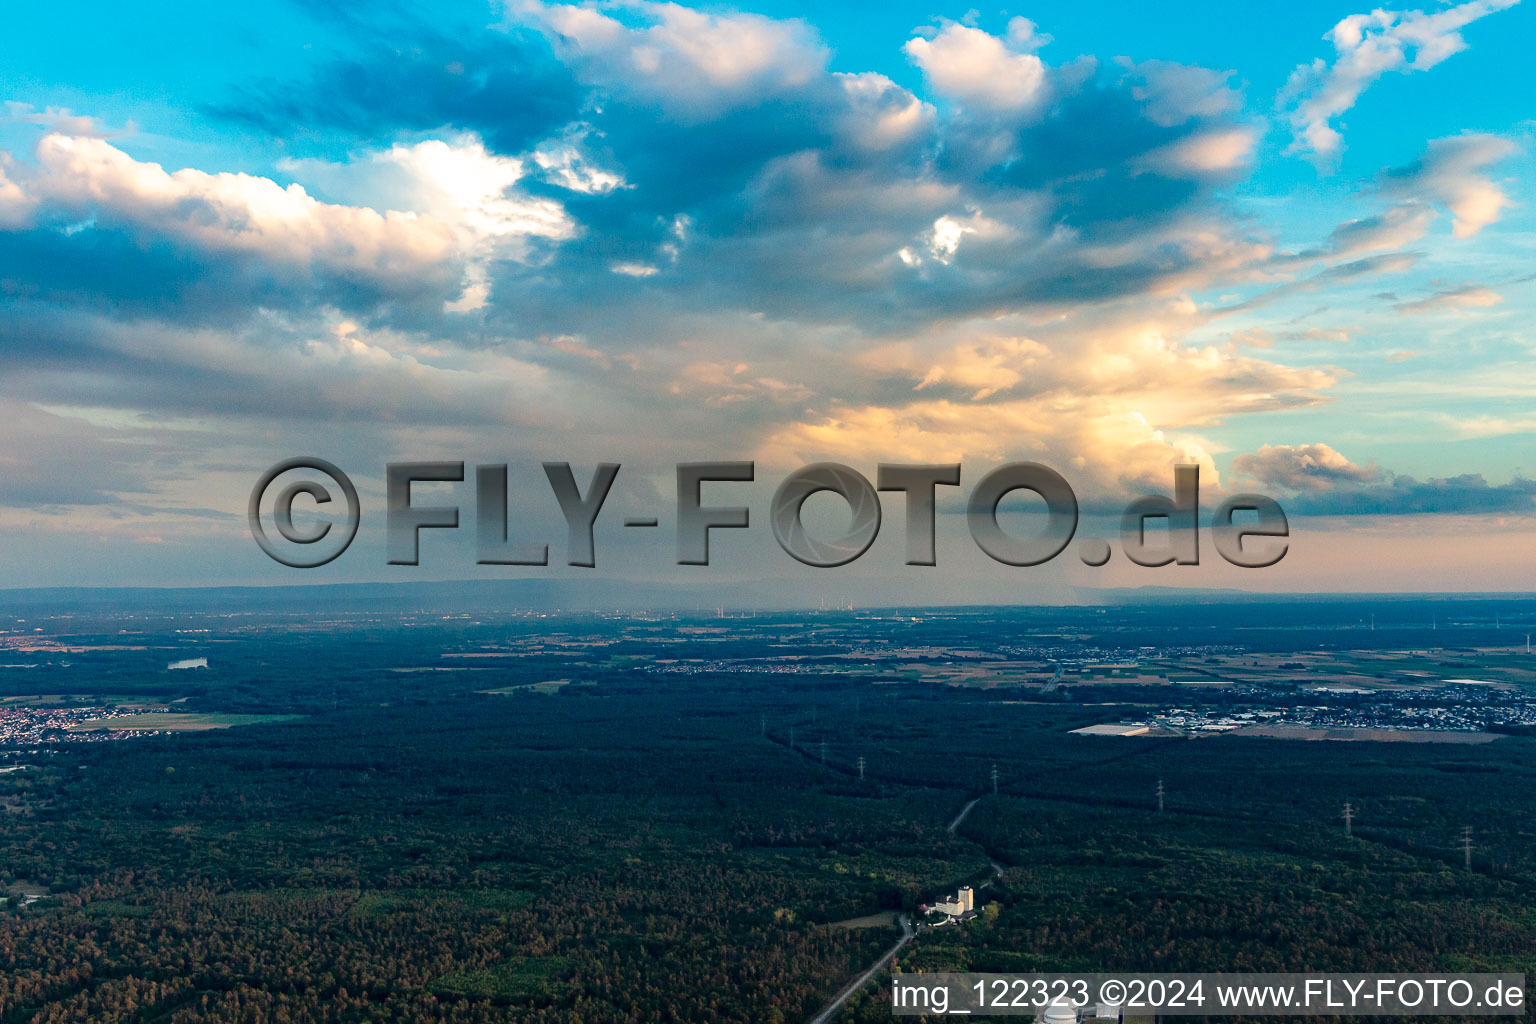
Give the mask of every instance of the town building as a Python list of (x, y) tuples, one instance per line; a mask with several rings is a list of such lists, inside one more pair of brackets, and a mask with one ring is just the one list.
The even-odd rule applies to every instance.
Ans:
[(958, 920), (966, 920), (975, 916), (975, 895), (973, 887), (965, 886), (960, 888), (954, 897), (945, 899), (931, 905), (919, 906), (921, 913), (942, 915), (942, 920), (938, 923), (945, 924)]

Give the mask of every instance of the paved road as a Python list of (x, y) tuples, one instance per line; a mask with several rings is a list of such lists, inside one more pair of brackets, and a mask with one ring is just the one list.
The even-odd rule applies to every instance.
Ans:
[[(860, 990), (916, 935), (907, 915), (903, 913), (899, 918), (904, 933), (900, 940), (867, 970), (849, 983), (811, 1020), (809, 1024), (827, 1024), (851, 995)], [(967, 802), (946, 828), (949, 833), (954, 834), (959, 826), (981, 798), (977, 797)], [(997, 876), (1001, 877), (1003, 869), (996, 861), (989, 861)]]
[(899, 941), (867, 970), (845, 986), (810, 1022), (810, 1024), (827, 1024), (847, 1000), (851, 996), (870, 982), (915, 935), (915, 931), (911, 925), (908, 915), (902, 913), (899, 918), (903, 933)]
[(959, 826), (981, 798), (977, 797), (968, 802), (960, 811), (952, 822), (948, 825), (947, 830), (950, 834), (954, 834)]

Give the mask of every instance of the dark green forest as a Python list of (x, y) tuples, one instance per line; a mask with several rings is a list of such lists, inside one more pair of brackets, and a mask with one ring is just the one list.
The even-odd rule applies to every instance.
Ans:
[[(962, 883), (982, 884), (983, 913), (967, 926), (924, 932), (897, 957), (901, 970), (1529, 970), (1536, 965), (1536, 742), (1517, 736), (1477, 745), (1071, 736), (1069, 728), (1107, 718), (1100, 686), (1033, 694), (878, 681), (830, 668), (786, 674), (651, 670), (682, 651), (729, 646), (731, 635), (619, 630), (598, 624), (399, 622), (222, 623), (198, 640), (212, 667), (193, 673), (164, 671), (165, 649), (189, 646), (160, 624), (145, 625), (149, 650), (35, 655), (35, 667), (7, 669), (1, 696), (60, 694), (176, 699), (188, 710), (298, 714), (285, 722), (12, 752), (30, 768), (0, 775), (0, 885), (48, 892), (47, 899), (0, 908), (0, 1024), (53, 1021), (273, 1021), (766, 1022), (806, 1020), (896, 939), (895, 928), (838, 925), (886, 910), (908, 911)], [(889, 1020), (880, 985), (853, 999), (842, 1020)], [(786, 618), (777, 641), (792, 651), (812, 627)], [(504, 653), (522, 642), (519, 656), (445, 662), (445, 653)], [(1477, 836), (1471, 871), (1455, 842), (1467, 825)], [(982, 799), (952, 834), (945, 827), (974, 796)], [(1348, 837), (1338, 816), (1345, 799), (1358, 813)], [(556, 678), (560, 688), (486, 692)], [(1160, 814), (1152, 794), (1159, 779), (1168, 793)], [(560, 649), (575, 634), (603, 639)]]

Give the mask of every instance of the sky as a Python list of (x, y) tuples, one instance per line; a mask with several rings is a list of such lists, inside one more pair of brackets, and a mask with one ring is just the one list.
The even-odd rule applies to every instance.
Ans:
[[(1085, 600), (1099, 587), (1231, 587), (1263, 591), (1525, 591), (1536, 565), (1536, 372), (1530, 316), (1536, 297), (1536, 94), (1527, 65), (1536, 6), (1501, 0), (1385, 7), (1317, 1), (1258, 10), (1207, 3), (1045, 3), (1009, 9), (768, 1), (744, 7), (641, 2), (225, 5), (158, 2), (111, 6), (66, 1), (10, 12), (0, 67), (0, 586), (255, 584), (582, 575), (696, 584), (756, 581), (796, 600)], [(989, 469), (1021, 459), (1050, 465), (1070, 482), (1086, 515), (1078, 537), (1111, 537), (1117, 509), (1141, 494), (1172, 493), (1174, 465), (1199, 465), (1203, 517), (1227, 495), (1253, 491), (1278, 500), (1292, 524), (1288, 557), (1265, 570), (1229, 567), (1206, 542), (1200, 566), (1083, 565), (1071, 547), (1051, 565), (1022, 569), (990, 561), (966, 534), (964, 496)], [(809, 570), (777, 548), (766, 513), (776, 484), (800, 465), (842, 462), (874, 480), (878, 463), (962, 463), (962, 485), (939, 493), (939, 567), (903, 565), (901, 496), (888, 494), (880, 541), (852, 566)], [(511, 533), (552, 545), (547, 569), (474, 565), (474, 483), (418, 488), (418, 498), (461, 505), (461, 529), (424, 536), (419, 567), (385, 564), (384, 465), (426, 459), (509, 464)], [(355, 545), (326, 567), (297, 571), (266, 559), (249, 535), (245, 502), (266, 467), (297, 454), (328, 458), (356, 480), (364, 517)], [(752, 508), (752, 528), (715, 534), (716, 565), (675, 566), (675, 463), (752, 459), (754, 484), (711, 484), (708, 501)], [(564, 523), (539, 465), (566, 460), (584, 487), (598, 461), (623, 465), (598, 526), (596, 570), (564, 566)], [(835, 535), (850, 515), (824, 494), (807, 503), (808, 524)], [(624, 530), (628, 516), (656, 515), (657, 531)], [(1009, 520), (1029, 530), (1027, 493)]]

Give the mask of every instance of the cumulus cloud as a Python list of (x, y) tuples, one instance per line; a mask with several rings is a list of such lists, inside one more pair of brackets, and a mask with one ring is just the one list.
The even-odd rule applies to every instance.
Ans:
[(417, 214), (322, 203), (298, 185), (283, 186), (270, 179), (244, 174), (203, 172), (192, 168), (171, 172), (154, 163), (140, 162), (101, 139), (48, 134), (38, 142), (33, 168), (9, 162), (5, 220), (13, 231), (26, 227), (61, 228), (66, 231), (122, 230), (146, 244), (165, 239), (215, 259), (255, 259), (269, 269), (298, 278), (329, 278), (339, 285), (362, 285), (399, 295), (451, 292), (460, 277), (451, 226)]
[(14, 160), (8, 154), (0, 153), (0, 229), (14, 229), (24, 226), (32, 212), (34, 205), (32, 198), (23, 190), (22, 185), (10, 176), (17, 173)]
[(1006, 332), (1013, 320), (957, 323), (923, 337), (875, 346), (855, 360), (856, 377), (883, 383), (865, 394), (847, 390), (817, 402), (818, 414), (781, 426), (763, 442), (759, 457), (776, 463), (829, 458), (1001, 461), (1026, 457), (1074, 471), (1074, 484), (1087, 497), (1122, 495), (1127, 487), (1164, 482), (1176, 462), (1201, 462), (1213, 487), (1218, 480), (1210, 448), (1197, 432), (1232, 416), (1309, 405), (1333, 382), (1326, 371), (1286, 368), (1267, 361), (1173, 342), (1193, 312), (1174, 301), (1153, 317), (1128, 311), (1101, 325), (1042, 325), (1028, 337)]
[(739, 103), (753, 104), (763, 95), (801, 88), (824, 70), (829, 54), (810, 27), (799, 21), (777, 20), (750, 13), (709, 14), (673, 3), (626, 0), (614, 8), (637, 15), (646, 23), (636, 28), (594, 6), (520, 0), (513, 11), (547, 31), (559, 51), (587, 81), (626, 91), (677, 115), (703, 119)]
[(1258, 452), (1239, 455), (1231, 463), (1235, 472), (1256, 480), (1261, 486), (1282, 488), (1291, 491), (1329, 490), (1376, 481), (1384, 475), (1377, 466), (1359, 466), (1325, 443), (1314, 443), (1300, 446), (1280, 445), (1263, 445)]
[(870, 152), (886, 151), (931, 136), (936, 115), (934, 108), (881, 74), (867, 72), (858, 74), (838, 73), (836, 77), (846, 95), (846, 108), (837, 116), (837, 133), (860, 150)]
[[(430, 52), (402, 60), (401, 107), (393, 115), (378, 67), (314, 71), (297, 86), (259, 85), (290, 129), (304, 117), (298, 94), (316, 81), (345, 83), (345, 150), (280, 161), (288, 185), (257, 175), (162, 170), (99, 140), (50, 136), (35, 163), (0, 162), (0, 223), (17, 225), (1, 258), (0, 338), (29, 386), (77, 403), (208, 409), (235, 418), (279, 409), (299, 422), (426, 423), (449, 430), (521, 421), (529, 439), (710, 446), (774, 461), (1033, 457), (1061, 466), (1089, 496), (1166, 480), (1174, 462), (1200, 461), (1214, 486), (1217, 444), (1204, 435), (1232, 419), (1322, 402), (1338, 374), (1189, 340), (1223, 310), (1195, 297), (1274, 279), (1277, 257), (1266, 228), (1235, 207), (1228, 188), (1251, 162), (1256, 133), (1226, 72), (1159, 62), (1047, 67), (1034, 53), (1045, 39), (1020, 18), (1001, 36), (949, 22), (905, 46), (926, 84), (914, 92), (875, 72), (830, 72), (826, 48), (804, 23), (647, 2), (595, 5), (524, 3), (511, 9), (518, 46), (428, 38)], [(1393, 195), (1405, 209), (1341, 226), (1316, 260), (1347, 259), (1270, 293), (1318, 291), (1412, 268), (1416, 255), (1385, 251), (1420, 228), (1432, 201)], [(561, 91), (560, 105), (529, 121), (511, 104), (497, 125), (495, 95), (516, 94), (516, 77), (475, 62), (537, 53), (560, 66), (526, 72)], [(145, 290), (128, 315), (108, 267), (126, 264)], [(466, 74), (462, 103), (440, 81)]]
[(243, 264), (261, 284), (263, 302), (280, 301), (280, 292), (306, 303), (314, 293), (324, 302), (343, 306), (405, 301), (436, 301), (474, 308), (485, 301), (485, 261), (492, 256), (523, 258), (529, 239), (563, 239), (573, 234), (576, 227), (556, 200), (518, 194), (513, 187), (525, 173), (524, 161), (489, 154), (477, 139), (430, 140), (372, 155), (370, 163), (397, 171), (395, 182), (355, 174), (354, 166), (292, 161), (286, 166), (345, 187), (355, 186), (397, 199), (403, 210), (323, 202), (297, 183), (284, 186), (273, 179), (241, 173), (210, 173), (195, 169), (168, 171), (156, 163), (140, 162), (102, 139), (49, 134), (40, 139), (30, 167), (10, 158), (0, 163), (0, 228), (43, 235), (124, 234), (145, 250), (167, 242), (210, 263)]
[(1427, 70), (1468, 46), (1459, 31), (1480, 18), (1515, 5), (1520, 0), (1471, 0), (1436, 12), (1375, 10), (1342, 18), (1326, 36), (1335, 51), (1331, 63), (1321, 58), (1296, 68), (1279, 96), (1282, 110), (1286, 112), (1295, 138), (1289, 151), (1305, 153), (1322, 162), (1333, 160), (1342, 146), (1342, 137), (1332, 121), (1355, 105), (1361, 93), (1383, 75), (1392, 72), (1404, 73)]
[(1034, 24), (1017, 16), (1010, 21), (1004, 38), (958, 22), (944, 22), (933, 38), (915, 37), (905, 44), (904, 51), (941, 95), (978, 109), (999, 112), (1026, 112), (1037, 108), (1045, 102), (1049, 87), (1046, 64), (1032, 51), (1045, 41), (1036, 36)]
[[(574, 226), (563, 208), (556, 202), (514, 194), (513, 188), (525, 174), (524, 161), (489, 153), (478, 139), (467, 138), (452, 143), (437, 138), (409, 146), (397, 145), (373, 158), (378, 162), (399, 166), (406, 174), (412, 208), (445, 223), (451, 223), (473, 238), (512, 239), (569, 237)], [(619, 178), (585, 167), (568, 146), (533, 155), (542, 168), (555, 171), (561, 185), (580, 191), (604, 191), (619, 184)]]
[[(450, 144), (442, 140), (429, 140), (409, 147), (398, 145), (375, 159), (403, 168), (410, 181), (413, 207), (455, 227), (466, 263), (465, 291), (447, 307), (458, 312), (485, 306), (490, 290), (487, 261), (494, 257), (524, 259), (528, 256), (527, 242), (536, 239), (560, 241), (574, 236), (577, 227), (559, 202), (513, 191), (525, 172), (524, 161), (488, 153), (478, 139), (469, 138)], [(565, 143), (533, 155), (534, 162), (562, 186), (579, 192), (603, 192), (618, 186), (622, 179), (588, 165), (573, 145)]]

